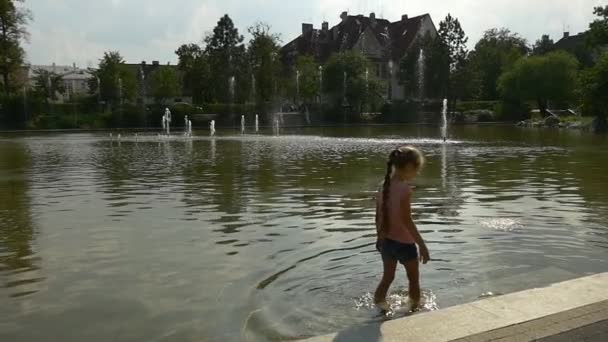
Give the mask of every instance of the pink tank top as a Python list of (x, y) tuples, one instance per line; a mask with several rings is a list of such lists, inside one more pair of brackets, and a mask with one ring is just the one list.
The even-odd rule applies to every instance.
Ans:
[[(407, 227), (404, 219), (404, 215), (401, 209), (402, 202), (406, 200), (407, 196), (411, 193), (411, 189), (407, 183), (398, 179), (394, 178), (391, 181), (389, 192), (388, 212), (389, 218), (389, 226), (387, 234), (387, 238), (398, 242), (412, 244), (416, 242)], [(377, 194), (378, 213), (379, 225), (383, 225), (383, 214), (382, 205), (383, 201), (382, 186)]]

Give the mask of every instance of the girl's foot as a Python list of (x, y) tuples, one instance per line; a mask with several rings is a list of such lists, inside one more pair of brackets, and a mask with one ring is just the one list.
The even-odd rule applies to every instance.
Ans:
[(378, 308), (384, 312), (389, 312), (390, 310), (390, 306), (386, 300), (381, 300), (383, 301), (376, 301), (376, 303), (375, 303)]

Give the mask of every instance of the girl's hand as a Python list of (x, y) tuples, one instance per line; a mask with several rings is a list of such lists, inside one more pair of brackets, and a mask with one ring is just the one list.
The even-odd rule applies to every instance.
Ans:
[(428, 249), (425, 245), (421, 245), (423, 246), (420, 246), (420, 262), (423, 264), (427, 264), (430, 260), (430, 255)]

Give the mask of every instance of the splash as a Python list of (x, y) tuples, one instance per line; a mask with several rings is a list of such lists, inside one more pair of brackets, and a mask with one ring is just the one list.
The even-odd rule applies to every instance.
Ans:
[[(388, 317), (392, 317), (398, 314), (409, 314), (413, 312), (410, 309), (410, 302), (407, 290), (397, 290), (388, 296), (387, 301), (390, 307), (390, 311), (385, 314)], [(421, 306), (420, 311), (425, 312), (438, 310), (437, 298), (433, 291), (429, 289), (423, 289), (421, 295)], [(377, 310), (377, 306), (374, 302), (374, 298), (373, 294), (369, 292), (355, 299), (355, 308), (358, 310)]]
[(523, 229), (525, 227), (520, 222), (513, 219), (505, 218), (498, 218), (494, 219), (484, 220), (479, 223), (482, 227), (500, 231), (515, 231)]

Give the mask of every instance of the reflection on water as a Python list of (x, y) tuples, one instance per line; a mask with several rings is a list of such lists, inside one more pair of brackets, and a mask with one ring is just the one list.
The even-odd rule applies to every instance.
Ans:
[[(0, 340), (23, 341), (42, 340), (50, 334), (63, 341), (152, 340), (279, 340), (310, 336), (378, 320), (369, 295), (379, 280), (382, 265), (374, 248), (374, 192), (381, 180), (387, 151), (402, 143), (416, 143), (427, 155), (428, 163), (416, 183), (414, 210), (419, 227), (432, 250), (433, 262), (422, 269), (427, 311), (597, 272), (608, 271), (608, 192), (607, 162), (608, 142), (603, 138), (557, 131), (529, 130), (506, 127), (454, 128), (454, 140), (446, 145), (433, 138), (437, 130), (421, 127), (367, 127), (285, 131), (283, 136), (221, 134), (193, 139), (123, 136), (119, 143), (101, 135), (80, 134), (0, 137)], [(407, 315), (405, 271), (399, 270), (390, 299), (396, 317)]]

